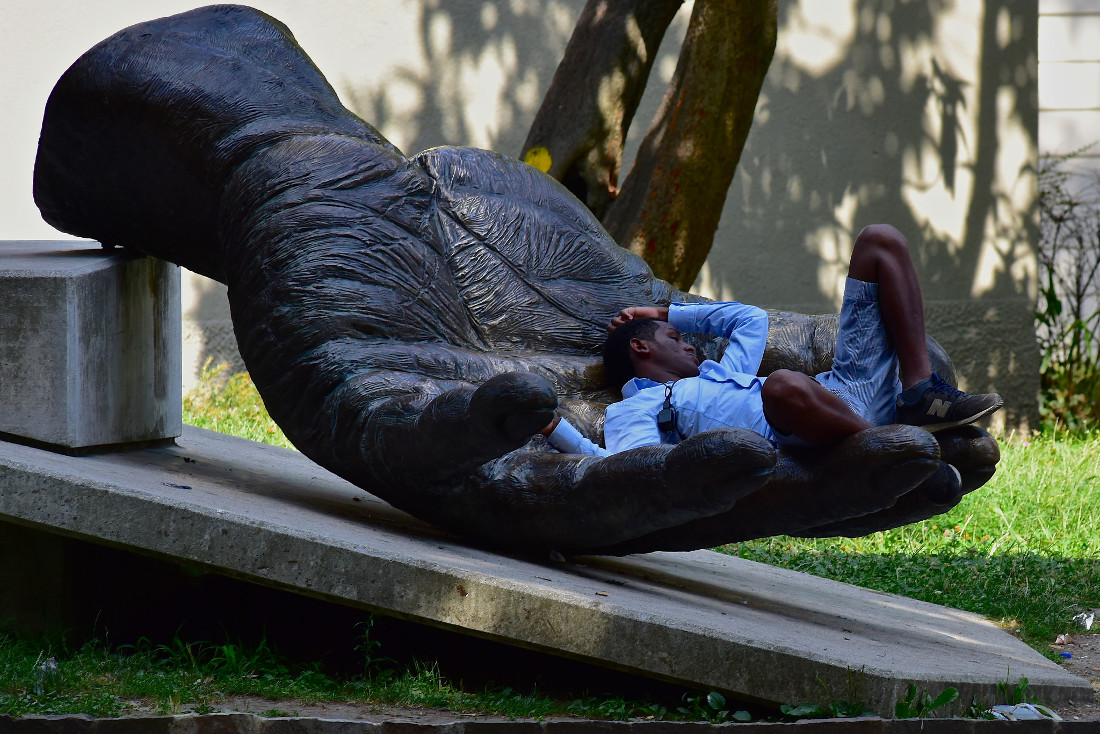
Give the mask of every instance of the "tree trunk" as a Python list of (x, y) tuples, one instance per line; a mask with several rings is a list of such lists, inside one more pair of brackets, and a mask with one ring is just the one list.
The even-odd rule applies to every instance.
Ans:
[(775, 48), (777, 19), (776, 0), (731, 2), (727, 0), (696, 0), (674, 78), (656, 119), (646, 135), (636, 161), (619, 194), (602, 220), (616, 241), (648, 261), (656, 275), (683, 289), (690, 288), (709, 252), (732, 178), (749, 131), (758, 96)]
[(622, 156), (623, 141), (644, 90), (660, 41), (683, 0), (589, 0), (582, 13), (523, 147), (524, 160), (559, 180), (600, 218), (615, 195)]

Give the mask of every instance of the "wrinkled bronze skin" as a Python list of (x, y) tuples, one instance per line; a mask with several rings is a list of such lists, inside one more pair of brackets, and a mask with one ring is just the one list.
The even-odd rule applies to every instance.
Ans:
[[(644, 263), (615, 245), (587, 210), (553, 180), (514, 160), (475, 149), (439, 148), (408, 158), (348, 110), (282, 24), (252, 9), (218, 5), (131, 27), (98, 44), (61, 77), (47, 104), (35, 171), (34, 196), (46, 220), (63, 231), (166, 259), (226, 283), (240, 352), (272, 416), (306, 457), (413, 515), (490, 544), (518, 549), (606, 553), (695, 548), (784, 533), (813, 536), (858, 535), (936, 514), (959, 501), (957, 495), (932, 503), (926, 481), (943, 455), (961, 467), (970, 491), (990, 478), (998, 457), (996, 443), (976, 427), (939, 437), (906, 425), (875, 428), (821, 452), (776, 452), (761, 436), (741, 428), (708, 432), (673, 446), (649, 446), (604, 459), (556, 454), (531, 435), (548, 423), (555, 406), (597, 441), (611, 393), (604, 389), (598, 355), (609, 319), (623, 306), (696, 299), (654, 278)], [(835, 318), (774, 314), (763, 373), (781, 366), (812, 372), (827, 367), (835, 337)]]

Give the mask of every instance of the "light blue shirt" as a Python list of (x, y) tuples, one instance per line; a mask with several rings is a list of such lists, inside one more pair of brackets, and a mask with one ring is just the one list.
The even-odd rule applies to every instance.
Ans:
[(646, 378), (633, 378), (622, 387), (623, 401), (607, 406), (605, 422), (606, 451), (585, 438), (563, 419), (550, 437), (550, 443), (561, 451), (603, 456), (642, 446), (664, 443), (673, 444), (706, 430), (727, 427), (748, 428), (774, 441), (774, 433), (764, 417), (761, 394), (764, 379), (756, 376), (765, 349), (768, 330), (768, 314), (758, 307), (734, 302), (725, 303), (670, 304), (669, 323), (683, 333), (702, 333), (726, 337), (730, 342), (720, 362), (706, 360), (701, 364), (699, 377), (683, 378), (672, 382), (672, 405), (676, 415), (676, 431), (661, 432), (657, 426), (657, 415), (664, 405), (665, 385)]

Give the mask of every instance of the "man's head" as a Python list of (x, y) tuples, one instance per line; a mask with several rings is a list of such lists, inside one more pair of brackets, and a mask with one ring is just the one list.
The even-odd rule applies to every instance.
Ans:
[(699, 363), (694, 347), (684, 342), (678, 329), (664, 321), (656, 319), (633, 319), (612, 330), (605, 343), (603, 357), (608, 384), (617, 389), (634, 377), (644, 377), (661, 382), (697, 376), (699, 372)]

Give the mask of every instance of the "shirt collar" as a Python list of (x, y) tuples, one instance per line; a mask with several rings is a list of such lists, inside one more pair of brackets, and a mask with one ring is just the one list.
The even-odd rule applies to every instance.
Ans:
[[(622, 386), (621, 392), (624, 399), (630, 398), (641, 390), (662, 385), (662, 384), (651, 379), (643, 377), (634, 377)], [(712, 371), (718, 364), (708, 359), (700, 363), (700, 376), (704, 375)]]
[(642, 377), (635, 377), (624, 384), (621, 391), (624, 399), (630, 398), (641, 390), (652, 387), (659, 386), (662, 384), (648, 378)]

